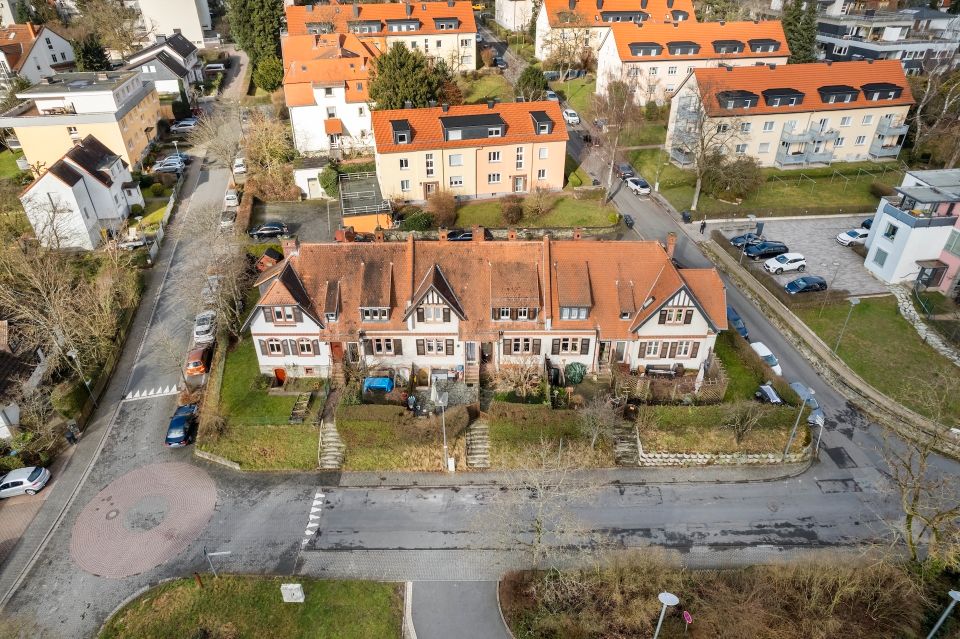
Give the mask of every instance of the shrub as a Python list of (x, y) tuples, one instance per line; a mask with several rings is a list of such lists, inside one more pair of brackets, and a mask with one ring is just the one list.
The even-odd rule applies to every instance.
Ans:
[(269, 55), (261, 58), (257, 63), (253, 74), (253, 78), (256, 85), (266, 91), (271, 92), (279, 88), (283, 81), (283, 64), (275, 55)]
[(140, 188), (145, 189), (149, 188), (155, 181), (154, 177), (150, 175), (142, 174), (138, 179)]
[(339, 198), (339, 168), (336, 163), (332, 162), (323, 168), (319, 175), (319, 182), (328, 197), (335, 198)]
[(431, 226), (433, 219), (429, 213), (423, 211), (419, 211), (402, 220), (399, 228), (403, 231), (423, 231), (428, 230)]
[(495, 56), (492, 48), (484, 48), (481, 52), (481, 59), (485, 67), (492, 67)]
[(565, 367), (564, 372), (565, 378), (567, 383), (576, 385), (583, 381), (587, 371), (585, 366), (579, 362), (572, 362)]
[(523, 214), (522, 197), (515, 195), (508, 195), (501, 199), (501, 212), (504, 222), (509, 225), (517, 224), (521, 221)]
[(130, 217), (134, 217), (143, 215), (144, 209), (143, 205), (137, 204), (133, 204), (130, 209)]
[(618, 213), (610, 213), (607, 217), (609, 223), (611, 224), (615, 224), (619, 222), (620, 217)]
[(432, 217), (435, 226), (440, 227), (450, 227), (454, 225), (456, 218), (457, 201), (455, 196), (451, 193), (446, 191), (437, 191), (428, 197), (426, 205), (426, 209)]
[(185, 102), (181, 100), (177, 100), (171, 104), (174, 117), (179, 120), (190, 117), (192, 113), (189, 103)]
[(645, 118), (649, 121), (654, 121), (660, 119), (660, 109), (656, 103), (656, 102), (652, 100), (648, 100), (645, 107)]
[(153, 196), (158, 197), (162, 197), (164, 193), (165, 189), (164, 185), (161, 183), (155, 183), (150, 186), (150, 191)]
[(871, 182), (869, 189), (870, 193), (875, 197), (879, 198), (893, 195), (895, 192), (891, 186), (880, 182)]

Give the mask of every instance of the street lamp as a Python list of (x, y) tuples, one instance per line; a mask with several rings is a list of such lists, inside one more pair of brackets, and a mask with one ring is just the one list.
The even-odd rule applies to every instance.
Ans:
[(837, 353), (840, 344), (845, 330), (852, 314), (854, 307), (860, 303), (860, 299), (856, 297), (849, 298), (850, 308), (847, 316), (839, 334), (837, 341), (833, 349), (834, 353)]
[(658, 596), (658, 600), (661, 602), (662, 606), (661, 612), (653, 639), (657, 639), (668, 607), (676, 606), (679, 602), (678, 596), (668, 592), (661, 592)]
[(927, 639), (933, 639), (937, 632), (945, 621), (950, 615), (953, 609), (960, 600), (960, 592), (952, 590), (947, 594), (950, 596), (951, 600), (949, 604), (933, 628), (927, 636)]
[[(796, 434), (803, 411), (807, 404), (807, 400), (801, 400), (797, 416), (786, 445), (783, 455), (783, 462), (785, 460)], [(811, 399), (815, 393), (814, 389), (808, 389)]]
[(443, 470), (451, 470), (449, 461), (447, 437), (445, 427), (445, 409), (449, 400), (449, 396), (447, 392), (439, 393), (437, 391), (436, 385), (433, 385), (431, 393), (431, 398), (435, 403), (441, 407), (442, 432), (443, 436)]
[(67, 357), (71, 359), (76, 367), (82, 378), (84, 384), (87, 390), (94, 407), (99, 407), (91, 388), (90, 383), (86, 376), (82, 371), (81, 367), (78, 360), (78, 353), (74, 348), (66, 352)]
[[(828, 286), (828, 290), (832, 290), (836, 278), (839, 272), (841, 264), (839, 261), (834, 261), (829, 265), (825, 262), (821, 262), (821, 267), (825, 269), (832, 265), (835, 269)], [(829, 294), (825, 293), (821, 307), (818, 314), (818, 317), (822, 317)]]

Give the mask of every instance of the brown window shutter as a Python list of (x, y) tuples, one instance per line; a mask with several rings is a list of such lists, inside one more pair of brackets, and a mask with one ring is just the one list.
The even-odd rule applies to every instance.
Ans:
[(316, 339), (311, 341), (314, 356), (315, 356), (319, 355), (320, 351), (320, 344), (319, 340), (316, 340)]
[(502, 354), (508, 355), (512, 354), (512, 349), (511, 345), (512, 343), (510, 338), (504, 337), (502, 340)]
[(417, 355), (425, 355), (425, 343), (423, 339), (417, 339), (416, 342), (416, 349)]
[(683, 323), (686, 324), (691, 324), (693, 316), (693, 309), (689, 309), (685, 311)]
[(265, 307), (262, 309), (265, 321), (269, 323), (273, 323), (272, 308)]
[(516, 320), (517, 318), (517, 309), (515, 308), (511, 308), (510, 311), (510, 319), (512, 320)]
[(700, 343), (698, 342), (693, 342), (690, 352), (690, 358), (696, 358), (698, 354)]
[(659, 314), (658, 323), (661, 324), (665, 324), (666, 322), (667, 311), (665, 310), (661, 310)]
[(282, 352), (283, 355), (289, 355), (290, 353), (289, 341), (287, 340), (281, 340), (281, 344)]
[(677, 352), (678, 342), (671, 342), (670, 345), (669, 354), (669, 358), (675, 358)]
[(303, 322), (303, 315), (302, 310), (298, 307), (294, 307), (293, 309), (294, 321), (298, 323)]
[(537, 355), (541, 354), (541, 340), (539, 339), (534, 339), (533, 342), (533, 355)]
[(556, 355), (560, 354), (560, 339), (558, 338), (552, 339), (551, 352), (552, 355)]
[(491, 318), (492, 320), (496, 320), (498, 319), (498, 315), (499, 309), (495, 307), (491, 307)]
[(393, 351), (394, 355), (402, 355), (402, 340), (396, 337), (393, 341)]
[(531, 320), (536, 320), (537, 316), (537, 308), (528, 308), (528, 319)]
[(590, 339), (582, 338), (580, 346), (580, 354), (588, 354), (590, 349)]
[(366, 339), (363, 341), (363, 345), (364, 353), (368, 355), (373, 355), (373, 347), (372, 340)]
[(669, 344), (668, 342), (661, 342), (661, 345), (659, 357), (662, 358), (666, 358), (668, 350)]
[(263, 356), (268, 354), (267, 345), (266, 341), (264, 340), (258, 340), (259, 342), (260, 352)]
[(443, 322), (450, 322), (451, 320), (451, 312), (449, 308), (444, 307), (442, 311)]
[(424, 321), (424, 310), (422, 307), (418, 307), (416, 311), (416, 319), (419, 323)]
[(446, 355), (454, 355), (454, 339), (446, 339), (445, 345)]
[(645, 359), (646, 357), (646, 353), (647, 343), (646, 341), (642, 341), (640, 342), (639, 343), (639, 358), (641, 359)]

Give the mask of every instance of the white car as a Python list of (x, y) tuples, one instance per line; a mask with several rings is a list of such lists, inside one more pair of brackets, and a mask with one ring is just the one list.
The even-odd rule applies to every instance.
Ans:
[(545, 99), (549, 101), (553, 101), (557, 102), (559, 101), (559, 97), (558, 96), (555, 92), (551, 90), (547, 90), (545, 93)]
[(214, 341), (215, 335), (216, 313), (212, 310), (207, 310), (196, 315), (193, 333), (194, 343), (198, 345), (208, 344)]
[(574, 125), (579, 125), (581, 121), (580, 117), (576, 111), (572, 109), (565, 109), (562, 113), (563, 117), (567, 124)]
[(869, 230), (862, 228), (856, 228), (841, 233), (836, 236), (836, 241), (840, 244), (846, 246), (865, 243), (866, 239), (869, 234)]
[(652, 192), (649, 183), (642, 178), (635, 176), (627, 178), (624, 182), (631, 191), (638, 196), (643, 195), (648, 195)]
[(752, 349), (771, 369), (778, 376), (782, 375), (782, 369), (779, 362), (766, 345), (761, 342), (751, 342), (750, 345)]
[(193, 130), (197, 125), (197, 119), (185, 119), (177, 122), (169, 128), (171, 133), (187, 133)]
[(235, 206), (239, 206), (239, 195), (236, 189), (228, 189), (225, 193), (224, 200), (224, 204), (228, 207)]
[(804, 256), (799, 253), (785, 253), (772, 258), (764, 262), (764, 269), (768, 272), (776, 274), (780, 274), (786, 271), (791, 271), (795, 270), (799, 272), (805, 271), (806, 263)]
[(46, 485), (52, 475), (46, 468), (30, 466), (13, 470), (0, 478), (0, 500), (20, 495), (34, 495)]
[(233, 174), (244, 174), (247, 172), (247, 168), (245, 164), (245, 158), (239, 157), (234, 160), (233, 166)]

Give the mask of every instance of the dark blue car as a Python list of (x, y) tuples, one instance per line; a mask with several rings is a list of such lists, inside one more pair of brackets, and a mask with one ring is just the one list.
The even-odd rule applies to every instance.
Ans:
[(827, 289), (827, 283), (823, 277), (806, 275), (795, 279), (787, 283), (784, 287), (787, 293), (792, 294), (822, 291)]
[(761, 235), (753, 233), (746, 233), (741, 235), (735, 236), (730, 239), (730, 243), (734, 246), (738, 248), (748, 245), (756, 244), (762, 242), (765, 238)]
[(728, 324), (734, 329), (745, 339), (749, 339), (748, 331), (742, 319), (732, 306), (727, 306), (727, 314)]
[(872, 226), (873, 218), (866, 218), (866, 219), (862, 221), (860, 227), (869, 230)]
[(781, 254), (789, 252), (789, 248), (784, 244), (780, 242), (770, 241), (765, 241), (757, 244), (748, 245), (744, 251), (746, 255), (755, 261), (768, 258), (775, 257)]
[(169, 447), (182, 447), (187, 445), (193, 441), (196, 428), (196, 420), (197, 404), (190, 404), (178, 407), (170, 421), (165, 440), (165, 444)]

